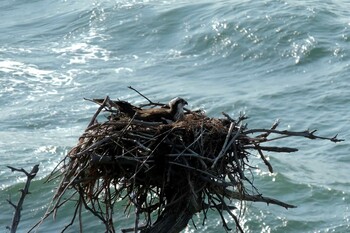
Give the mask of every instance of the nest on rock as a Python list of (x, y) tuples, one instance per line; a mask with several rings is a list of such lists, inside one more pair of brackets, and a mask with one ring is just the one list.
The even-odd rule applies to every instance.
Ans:
[[(224, 118), (220, 119), (207, 117), (203, 112), (196, 112), (187, 110), (183, 119), (175, 122), (153, 122), (138, 120), (117, 109), (113, 101), (107, 97), (102, 101), (96, 101), (100, 106), (92, 118), (91, 122), (80, 138), (78, 144), (70, 151), (56, 170), (60, 170), (61, 182), (54, 197), (54, 201), (44, 218), (57, 210), (67, 200), (78, 200), (71, 222), (64, 230), (73, 223), (82, 206), (90, 211), (104, 223), (107, 233), (121, 228), (114, 224), (113, 213), (118, 210), (115, 203), (121, 201), (126, 202), (125, 211), (135, 210), (135, 223), (133, 227), (121, 231), (126, 232), (178, 232), (184, 229), (195, 213), (202, 212), (205, 220), (208, 209), (214, 209), (220, 215), (224, 229), (229, 230), (229, 225), (233, 224), (239, 231), (243, 232), (235, 213), (236, 206), (232, 206), (232, 200), (241, 201), (255, 201), (275, 204), (289, 209), (296, 206), (262, 196), (246, 176), (246, 170), (251, 168), (249, 158), (252, 152), (258, 154), (272, 173), (272, 167), (264, 155), (263, 151), (292, 152), (298, 149), (283, 147), (270, 147), (261, 145), (268, 141), (290, 136), (300, 136), (313, 139), (318, 138), (339, 141), (335, 138), (323, 138), (314, 135), (314, 131), (293, 132), (276, 130), (278, 121), (269, 129), (248, 129), (244, 122), (245, 116), (241, 115), (235, 120), (224, 113)], [(109, 116), (102, 122), (95, 121), (103, 110), (109, 112)], [(228, 223), (224, 217), (226, 211), (236, 223)], [(68, 192), (70, 197), (63, 198)], [(271, 140), (272, 135), (279, 135)]]

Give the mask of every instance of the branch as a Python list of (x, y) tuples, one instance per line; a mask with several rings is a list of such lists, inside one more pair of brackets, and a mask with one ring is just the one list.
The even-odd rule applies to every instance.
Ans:
[(11, 228), (10, 226), (11, 233), (15, 233), (17, 229), (18, 225), (20, 221), (21, 215), (22, 206), (26, 195), (29, 194), (29, 188), (31, 180), (34, 178), (39, 170), (39, 164), (35, 165), (34, 166), (29, 174), (26, 170), (22, 169), (24, 168), (19, 169), (9, 166), (7, 166), (12, 172), (17, 171), (22, 172), (27, 176), (27, 180), (25, 186), (25, 188), (20, 190), (21, 192), (21, 196), (17, 204), (18, 205), (16, 205), (9, 200), (7, 200), (11, 206), (12, 206), (15, 208), (15, 212), (13, 218)]
[(266, 146), (261, 146), (257, 144), (254, 144), (254, 146), (244, 146), (244, 149), (259, 149), (263, 151), (277, 152), (281, 152), (290, 153), (298, 151), (298, 149), (296, 148), (286, 147), (282, 147)]
[(144, 95), (134, 88), (130, 86), (128, 86), (128, 88), (136, 92), (141, 96), (146, 99), (149, 103), (150, 104), (152, 105), (155, 104), (157, 105), (157, 103), (155, 103), (148, 98)]
[(259, 155), (260, 153), (261, 158), (265, 164), (268, 168), (270, 173), (273, 173), (273, 169), (271, 164), (269, 162), (264, 155), (262, 151), (259, 147), (260, 146), (256, 145), (256, 150), (257, 148)]
[(108, 103), (110, 99), (109, 100), (109, 96), (106, 96), (102, 103), (98, 109), (95, 113), (90, 121), (90, 123), (89, 123), (87, 128), (88, 128), (93, 125), (94, 125), (97, 117), (102, 110), (106, 105), (106, 103)]
[(291, 208), (295, 208), (298, 206), (291, 205), (275, 199), (267, 197), (263, 197), (262, 195), (253, 195), (242, 193), (237, 192), (226, 189), (216, 189), (216, 192), (221, 194), (227, 197), (234, 199), (245, 201), (258, 202), (262, 202), (268, 204), (272, 204), (280, 206), (286, 208), (286, 209)]
[(327, 137), (318, 136), (314, 134), (317, 130), (310, 131), (310, 130), (301, 131), (299, 132), (295, 131), (281, 130), (283, 131), (272, 129), (250, 129), (252, 130), (248, 130), (244, 131), (244, 134), (262, 133), (266, 133), (271, 134), (271, 133), (285, 135), (290, 136), (294, 136), (305, 137), (311, 139), (318, 139), (329, 140), (333, 142), (340, 142), (345, 140), (343, 139), (338, 139), (336, 134), (335, 136), (331, 138)]
[(232, 122), (230, 125), (230, 126), (229, 130), (225, 139), (224, 145), (223, 145), (222, 149), (212, 165), (211, 168), (212, 170), (216, 165), (216, 164), (218, 161), (220, 159), (225, 155), (228, 149), (235, 141), (240, 134), (241, 132), (242, 124), (240, 124), (240, 125), (235, 133), (235, 134), (228, 144), (227, 143), (228, 140), (232, 133), (232, 131), (234, 127), (234, 123)]

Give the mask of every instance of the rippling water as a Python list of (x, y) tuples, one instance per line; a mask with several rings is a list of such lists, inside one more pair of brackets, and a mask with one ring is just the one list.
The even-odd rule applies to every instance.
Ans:
[[(57, 163), (76, 142), (86, 126), (96, 107), (82, 98), (101, 98), (108, 95), (112, 98), (127, 99), (134, 103), (140, 103), (144, 100), (126, 87), (131, 85), (153, 100), (165, 102), (176, 96), (187, 98), (191, 108), (204, 108), (210, 116), (220, 117), (222, 110), (236, 117), (242, 111), (251, 117), (247, 120), (249, 127), (269, 127), (277, 117), (282, 121), (281, 128), (295, 130), (318, 129), (320, 135), (331, 136), (338, 134), (347, 141), (336, 144), (330, 142), (294, 139), (286, 140), (285, 145), (299, 147), (300, 151), (292, 154), (268, 154), (276, 173), (270, 175), (264, 166), (257, 161), (251, 160), (261, 168), (255, 175), (255, 184), (263, 194), (277, 198), (298, 206), (298, 208), (287, 210), (278, 207), (252, 203), (246, 206), (246, 212), (241, 221), (246, 232), (350, 232), (349, 172), (350, 168), (349, 143), (350, 57), (350, 3), (346, 1), (223, 1), (188, 1), (114, 0), (86, 1), (38, 0), (32, 1), (2, 0), (0, 4), (0, 103), (1, 109), (0, 122), (0, 224), (2, 233), (11, 222), (12, 210), (5, 200), (9, 197), (15, 201), (18, 197), (17, 190), (23, 186), (24, 177), (7, 169), (6, 165), (30, 169), (35, 164), (40, 163), (39, 177), (31, 185), (32, 194), (26, 199), (21, 223), (18, 232), (26, 232), (31, 224), (41, 217), (51, 197), (56, 184), (43, 184), (44, 179)], [(191, 225), (183, 232), (224, 232), (218, 215), (211, 213), (205, 227), (201, 225), (201, 218), (195, 219), (198, 231)], [(64, 207), (56, 221), (48, 220), (39, 231), (44, 232), (57, 232), (70, 221), (71, 208)], [(98, 221), (88, 215), (84, 223), (86, 232), (101, 231)], [(133, 222), (118, 212), (116, 222), (120, 228), (130, 226)], [(75, 232), (76, 226), (69, 232)]]

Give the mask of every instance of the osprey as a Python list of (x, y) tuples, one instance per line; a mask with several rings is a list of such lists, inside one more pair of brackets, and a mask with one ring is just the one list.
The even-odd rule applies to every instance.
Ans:
[[(162, 122), (177, 121), (183, 119), (184, 115), (184, 106), (188, 104), (185, 100), (179, 97), (176, 97), (169, 102), (168, 106), (157, 108), (142, 109), (138, 107), (134, 106), (129, 103), (125, 101), (111, 101), (112, 106), (119, 109), (119, 111), (127, 115), (128, 117), (133, 118), (140, 120), (156, 122)], [(101, 104), (103, 101), (95, 99), (93, 100)]]

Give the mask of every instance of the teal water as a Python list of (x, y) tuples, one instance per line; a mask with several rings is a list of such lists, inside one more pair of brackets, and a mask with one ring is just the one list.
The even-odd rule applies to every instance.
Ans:
[[(25, 232), (42, 216), (55, 188), (55, 183), (43, 184), (45, 178), (76, 142), (88, 123), (96, 107), (82, 98), (101, 98), (108, 95), (112, 98), (126, 99), (137, 104), (144, 100), (126, 87), (131, 85), (153, 100), (165, 102), (178, 95), (188, 99), (190, 108), (204, 108), (209, 116), (220, 117), (222, 110), (236, 117), (242, 110), (250, 117), (247, 121), (249, 127), (269, 128), (277, 117), (281, 120), (281, 128), (294, 130), (315, 129), (324, 136), (333, 136), (338, 133), (346, 141), (338, 144), (324, 141), (289, 139), (283, 145), (301, 148), (298, 152), (291, 154), (268, 154), (276, 173), (271, 175), (255, 158), (251, 160), (262, 169), (255, 173), (255, 184), (263, 194), (297, 205), (296, 209), (285, 210), (279, 207), (253, 203), (246, 206), (246, 213), (240, 220), (246, 232), (350, 232), (349, 126), (350, 78), (350, 1), (233, 1), (201, 1), (103, 0), (98, 1), (40, 0), (31, 1), (1, 0), (0, 5), (0, 123), (0, 232), (7, 232), (5, 227), (10, 224), (13, 211), (5, 199), (18, 200), (18, 190), (23, 186), (24, 177), (7, 169), (6, 165), (30, 169), (35, 164), (40, 163), (40, 172), (31, 187), (32, 194), (25, 201), (19, 232)], [(72, 206), (63, 207), (56, 221), (49, 219), (38, 232), (59, 232), (65, 224), (69, 223)], [(201, 226), (201, 215), (196, 220), (198, 231), (191, 225), (183, 232), (224, 232), (219, 216), (211, 212), (206, 226)], [(84, 220), (86, 232), (102, 232), (103, 228), (95, 218), (87, 214)], [(119, 211), (116, 215), (116, 222), (120, 228), (130, 226), (134, 222)], [(76, 226), (67, 232), (76, 232)]]

